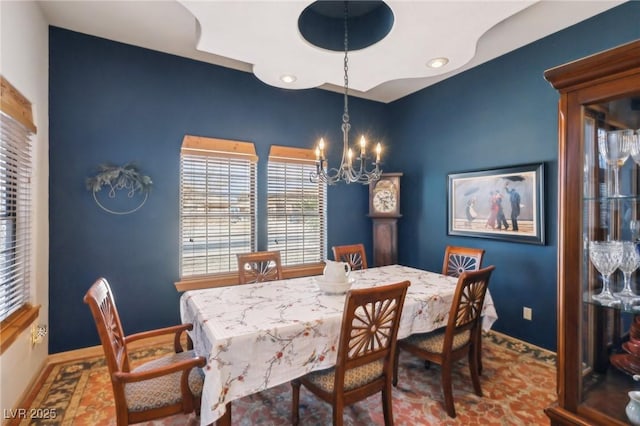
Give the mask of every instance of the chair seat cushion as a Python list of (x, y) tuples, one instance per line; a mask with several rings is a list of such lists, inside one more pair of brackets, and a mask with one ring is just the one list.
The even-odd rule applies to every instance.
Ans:
[[(426, 352), (439, 354), (443, 352), (445, 329), (441, 329), (431, 333), (419, 334), (414, 334), (403, 340), (411, 345), (419, 348)], [(458, 334), (454, 335), (452, 346), (452, 350), (456, 350), (469, 343), (471, 333), (468, 329)]]
[[(180, 388), (180, 383), (182, 371), (170, 374), (149, 380), (125, 384), (125, 395), (129, 411), (135, 412), (172, 405), (180, 402), (182, 399)], [(131, 372), (141, 372), (163, 367), (181, 361), (196, 357), (194, 351), (187, 351), (156, 359), (135, 368)], [(201, 395), (203, 386), (204, 376), (202, 369), (196, 367), (191, 370), (189, 377), (189, 386), (193, 394), (197, 397)]]
[[(384, 369), (384, 359), (382, 359), (345, 371), (344, 391), (348, 391), (369, 383), (381, 377)], [(335, 368), (333, 367), (328, 369), (311, 372), (305, 378), (313, 384), (326, 392), (333, 392), (335, 379)]]

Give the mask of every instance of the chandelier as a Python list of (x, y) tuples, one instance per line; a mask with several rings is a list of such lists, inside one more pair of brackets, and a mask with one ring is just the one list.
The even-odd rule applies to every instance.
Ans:
[(349, 135), (350, 127), (348, 107), (348, 24), (348, 2), (344, 1), (344, 109), (342, 117), (343, 150), (340, 166), (336, 168), (330, 168), (325, 153), (325, 143), (322, 137), (315, 150), (316, 160), (316, 169), (310, 176), (312, 182), (322, 181), (330, 186), (339, 182), (368, 184), (377, 181), (383, 172), (380, 168), (381, 144), (377, 144), (375, 150), (375, 160), (368, 165), (369, 160), (366, 150), (366, 138), (362, 135), (359, 142), (359, 155), (354, 158), (354, 152), (349, 146)]

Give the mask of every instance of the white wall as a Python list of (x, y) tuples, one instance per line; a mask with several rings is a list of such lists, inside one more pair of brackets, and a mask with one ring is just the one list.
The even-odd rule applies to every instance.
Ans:
[[(32, 138), (33, 148), (34, 173), (32, 181), (34, 202), (33, 227), (33, 264), (31, 279), (32, 303), (41, 305), (40, 315), (36, 323), (48, 325), (49, 310), (48, 295), (49, 228), (48, 221), (48, 180), (49, 174), (48, 145), (49, 141), (48, 84), (48, 26), (37, 4), (32, 1), (14, 1), (0, 0), (0, 74), (32, 102), (37, 134)], [(48, 337), (42, 343), (32, 347), (29, 329), (22, 333), (14, 343), (0, 356), (0, 416), (4, 417), (4, 411), (15, 407), (28, 390), (29, 385), (37, 378), (46, 360), (48, 353)]]

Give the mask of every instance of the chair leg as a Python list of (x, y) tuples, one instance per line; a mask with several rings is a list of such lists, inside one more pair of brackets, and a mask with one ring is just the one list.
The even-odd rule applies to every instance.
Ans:
[(473, 346), (469, 352), (469, 363), (470, 373), (475, 393), (481, 397), (483, 396), (482, 392), (479, 378), (478, 359), (477, 352)]
[(400, 350), (397, 346), (395, 352), (394, 356), (393, 375), (392, 382), (393, 386), (397, 386), (398, 378), (398, 374), (399, 354)]
[(443, 391), (445, 407), (447, 413), (450, 417), (455, 418), (456, 416), (453, 398), (452, 387), (452, 365), (450, 359), (442, 364), (441, 368), (442, 382)]
[(129, 425), (129, 415), (127, 407), (123, 404), (118, 404), (120, 405), (116, 405), (116, 422), (117, 426), (125, 426)]
[(343, 402), (340, 398), (336, 398), (338, 399), (334, 402), (333, 409), (333, 426), (343, 426), (343, 411), (344, 407)]
[(483, 330), (479, 329), (477, 335), (476, 349), (475, 347), (478, 369), (478, 374), (481, 375), (482, 373), (483, 368), (482, 361), (482, 331)]
[(194, 410), (197, 416), (200, 416), (201, 412), (201, 397), (196, 397), (194, 400)]
[(297, 380), (293, 380), (291, 383), (292, 389), (292, 402), (291, 421), (294, 426), (298, 425), (299, 421), (299, 396), (301, 383)]
[(393, 420), (392, 397), (392, 389), (391, 384), (388, 380), (382, 392), (383, 413), (384, 415), (385, 426), (393, 426), (394, 422)]

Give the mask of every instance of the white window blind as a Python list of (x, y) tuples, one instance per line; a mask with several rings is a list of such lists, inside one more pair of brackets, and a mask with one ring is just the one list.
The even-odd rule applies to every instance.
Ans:
[[(30, 301), (31, 237), (31, 145), (30, 138), (34, 129), (27, 127), (6, 113), (4, 109), (0, 114), (0, 322)], [(3, 83), (3, 93), (5, 88)]]
[(183, 140), (181, 155), (180, 236), (181, 243), (180, 260), (180, 273), (182, 278), (186, 278), (233, 271), (237, 271), (236, 253), (255, 251), (256, 243), (256, 180), (257, 158), (253, 143), (187, 136)]
[(267, 203), (268, 215), (268, 250), (280, 250), (283, 265), (294, 265), (314, 263), (323, 261), (326, 253), (326, 185), (320, 182), (314, 183), (310, 181), (310, 172), (315, 170), (315, 159), (313, 150), (278, 146), (271, 146), (268, 165), (268, 199)]

